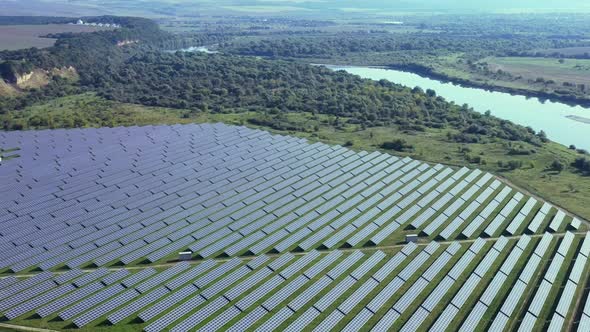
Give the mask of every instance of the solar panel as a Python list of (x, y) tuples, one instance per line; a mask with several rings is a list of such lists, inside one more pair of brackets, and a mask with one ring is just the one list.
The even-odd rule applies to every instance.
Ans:
[[(185, 302), (178, 306), (177, 306), (172, 310), (148, 325), (143, 330), (147, 332), (161, 331), (167, 329), (171, 324), (179, 319), (193, 310), (206, 302), (204, 298), (199, 295), (197, 295), (190, 298)], [(225, 300), (226, 302), (228, 301), (220, 297), (221, 301)]]
[(201, 289), (214, 281), (230, 271), (241, 264), (241, 260), (237, 258), (234, 258), (224, 263), (218, 267), (212, 270), (194, 281), (192, 283), (200, 289)]
[(10, 308), (28, 300), (40, 294), (50, 290), (56, 287), (56, 283), (52, 280), (48, 280), (37, 285), (24, 291), (22, 291), (7, 298), (6, 298), (0, 302), (0, 311), (4, 311)]
[(358, 304), (363, 299), (374, 289), (380, 284), (374, 279), (371, 278), (366, 281), (352, 293), (352, 295), (345, 300), (338, 308), (339, 311), (345, 314), (349, 314)]
[(166, 287), (170, 290), (174, 290), (177, 289), (213, 267), (217, 264), (214, 260), (208, 260), (194, 267), (183, 273), (177, 277), (166, 283)]
[(567, 253), (571, 247), (573, 241), (575, 237), (573, 233), (569, 232), (567, 232), (563, 238), (559, 246), (558, 250), (558, 254), (559, 254), (564, 257), (568, 254)]
[(344, 259), (325, 275), (333, 280), (337, 279), (341, 275), (360, 260), (365, 255), (360, 251), (355, 251)]
[(586, 257), (589, 257), (590, 253), (590, 233), (586, 233), (586, 236), (585, 236), (579, 251), (580, 254)]
[(274, 315), (265, 322), (265, 323), (258, 327), (256, 331), (272, 331), (276, 329), (283, 323), (293, 315), (293, 311), (287, 307), (283, 307)]
[(210, 317), (216, 312), (222, 309), (225, 305), (229, 303), (228, 300), (222, 297), (216, 299), (207, 303), (203, 308), (197, 311), (182, 321), (171, 329), (171, 331), (184, 331), (195, 328), (199, 324)]
[(444, 331), (448, 327), (459, 311), (457, 307), (450, 305), (445, 308), (445, 309), (441, 314), (434, 324), (431, 328), (432, 331)]
[(550, 332), (557, 332), (562, 331), (562, 328), (565, 322), (565, 320), (562, 316), (555, 314), (554, 314), (551, 320), (549, 327), (547, 331)]
[(497, 316), (495, 321), (499, 320), (497, 324), (505, 324), (505, 319), (500, 316), (504, 316), (508, 318), (512, 315), (518, 304), (522, 295), (523, 295), (527, 285), (523, 282), (519, 280), (515, 283), (508, 296), (505, 300), (500, 310), (502, 312)]
[(124, 287), (118, 284), (97, 293), (87, 298), (82, 301), (77, 303), (71, 307), (60, 313), (59, 316), (62, 320), (68, 320), (97, 305), (105, 301), (111, 297), (123, 291), (124, 291)]
[(238, 316), (242, 312), (234, 306), (230, 306), (232, 307), (227, 308), (224, 312), (218, 315), (213, 319), (206, 324), (201, 328), (197, 331), (204, 331), (202, 332), (218, 330), (229, 321)]
[(99, 282), (95, 282), (77, 290), (67, 295), (44, 306), (36, 310), (37, 314), (42, 317), (46, 317), (72, 304), (85, 298), (91, 294), (100, 290), (105, 286)]
[(316, 327), (313, 331), (315, 332), (328, 331), (333, 329), (345, 316), (341, 311), (335, 310), (319, 324)]
[(138, 316), (143, 322), (147, 322), (154, 318), (168, 309), (175, 306), (180, 302), (189, 297), (196, 294), (198, 290), (194, 285), (190, 284), (176, 291), (142, 312)]
[(323, 312), (333, 303), (348, 290), (358, 281), (350, 276), (348, 276), (335, 286), (330, 289), (325, 295), (314, 304), (314, 306), (318, 311)]
[(248, 329), (265, 315), (269, 312), (262, 307), (258, 307), (245, 316), (239, 321), (225, 331), (232, 332), (240, 332), (248, 330)]
[(248, 294), (236, 303), (236, 307), (242, 311), (245, 311), (255, 303), (261, 299), (267, 294), (280, 285), (286, 280), (277, 274), (271, 278), (265, 282), (253, 291)]
[(146, 295), (132, 302), (126, 306), (122, 308), (108, 316), (108, 320), (112, 325), (116, 324), (120, 322), (141, 310), (147, 306), (159, 300), (170, 292), (166, 287), (159, 287)]
[(587, 258), (581, 254), (577, 254), (576, 260), (572, 269), (570, 273), (569, 280), (570, 281), (571, 281), (577, 285), (580, 281), (587, 261)]
[(218, 294), (223, 290), (239, 280), (244, 277), (248, 275), (251, 271), (248, 267), (244, 266), (238, 267), (238, 269), (227, 275), (219, 281), (203, 290), (201, 294), (204, 297), (209, 300), (213, 297)]
[(73, 322), (77, 327), (81, 327), (85, 326), (111, 311), (115, 308), (120, 306), (125, 303), (130, 301), (140, 294), (135, 289), (131, 289), (126, 291), (120, 295), (98, 306), (93, 308), (89, 311), (74, 319)]
[(406, 332), (419, 330), (420, 326), (425, 321), (429, 314), (430, 313), (422, 308), (418, 308), (418, 309), (401, 329), (400, 331)]
[(297, 332), (304, 331), (309, 324), (320, 315), (319, 311), (313, 307), (311, 307), (301, 315), (288, 326), (283, 330), (286, 332)]
[(472, 274), (463, 285), (459, 291), (455, 296), (451, 302), (454, 306), (458, 308), (462, 308), (467, 299), (471, 294), (481, 279), (478, 275)]
[(590, 316), (587, 315), (583, 313), (578, 324), (578, 331), (585, 331), (590, 330)]
[(12, 320), (23, 315), (40, 307), (46, 304), (75, 290), (75, 287), (71, 284), (66, 284), (57, 288), (35, 297), (30, 300), (15, 307), (7, 311), (4, 315), (7, 319)]
[(552, 284), (546, 280), (543, 280), (536, 291), (533, 300), (528, 308), (528, 312), (535, 316), (533, 317), (538, 317), (540, 313), (551, 290)]
[(476, 330), (476, 326), (477, 327), (488, 308), (487, 306), (480, 302), (478, 302), (470, 312), (468, 316), (461, 327), (462, 330)]
[(564, 212), (560, 210), (559, 209), (557, 213), (554, 217), (551, 222), (549, 226), (549, 229), (555, 232), (559, 231), (559, 230), (562, 226), (564, 220), (566, 216)]
[(390, 309), (373, 328), (372, 330), (377, 332), (385, 332), (389, 330), (391, 325), (400, 317), (400, 314), (396, 312), (397, 311)]
[(550, 244), (553, 239), (553, 236), (549, 233), (545, 233), (539, 242), (538, 246), (537, 247), (534, 252), (535, 254), (541, 258), (543, 257)]
[(519, 278), (520, 280), (526, 284), (528, 284), (532, 278), (538, 266), (542, 260), (541, 257), (540, 257), (536, 255), (532, 255), (527, 262)]
[(314, 250), (308, 253), (300, 258), (280, 272), (280, 274), (283, 278), (288, 279), (300, 271), (320, 256), (319, 252)]
[(25, 280), (20, 282), (15, 283), (9, 286), (4, 288), (0, 293), (0, 300), (3, 300), (28, 288), (38, 284), (49, 279), (53, 276), (51, 272), (43, 272)]

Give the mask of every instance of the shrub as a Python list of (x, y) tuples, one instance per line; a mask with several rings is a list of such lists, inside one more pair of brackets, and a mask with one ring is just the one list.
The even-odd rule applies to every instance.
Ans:
[(553, 170), (556, 171), (560, 173), (561, 172), (565, 169), (565, 164), (558, 160), (554, 160), (551, 165), (550, 167), (552, 171)]
[(584, 157), (579, 157), (581, 158), (577, 158), (572, 165), (574, 167), (580, 171), (584, 173), (590, 173), (590, 160)]
[(407, 143), (405, 140), (401, 139), (396, 139), (392, 141), (388, 141), (381, 144), (381, 148), (389, 150), (393, 150), (402, 152), (408, 150), (412, 150), (413, 146)]
[(521, 168), (523, 165), (522, 161), (516, 160), (510, 160), (506, 165), (509, 170), (515, 170)]

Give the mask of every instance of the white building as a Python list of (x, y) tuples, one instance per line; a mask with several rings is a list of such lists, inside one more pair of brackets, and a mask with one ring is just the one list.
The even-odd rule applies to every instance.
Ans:
[(84, 25), (84, 24), (83, 20), (79, 19), (76, 24), (79, 25)]

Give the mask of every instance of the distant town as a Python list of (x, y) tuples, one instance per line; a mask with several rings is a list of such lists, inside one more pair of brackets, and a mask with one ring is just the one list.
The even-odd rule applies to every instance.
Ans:
[(120, 28), (121, 26), (121, 25), (113, 23), (104, 23), (88, 22), (84, 22), (84, 21), (80, 19), (75, 23), (71, 23), (69, 24), (81, 25), (90, 26), (105, 27)]

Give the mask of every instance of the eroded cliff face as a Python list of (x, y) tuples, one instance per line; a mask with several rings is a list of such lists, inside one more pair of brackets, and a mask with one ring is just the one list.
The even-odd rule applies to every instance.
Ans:
[(139, 40), (124, 40), (117, 42), (117, 46), (120, 47), (134, 44), (138, 44), (139, 42)]
[(18, 94), (18, 91), (11, 85), (4, 81), (5, 80), (0, 79), (0, 97), (5, 96), (12, 96)]
[(12, 78), (7, 79), (5, 78), (0, 81), (0, 96), (11, 96), (23, 92), (23, 90), (34, 88), (41, 88), (47, 85), (51, 80), (55, 76), (74, 81), (78, 79), (78, 74), (75, 68), (70, 66), (71, 67), (55, 68), (47, 70), (36, 69), (30, 72), (21, 74), (14, 74)]

